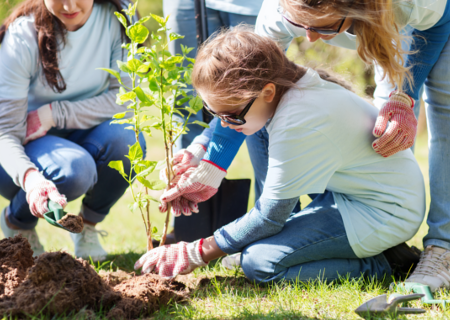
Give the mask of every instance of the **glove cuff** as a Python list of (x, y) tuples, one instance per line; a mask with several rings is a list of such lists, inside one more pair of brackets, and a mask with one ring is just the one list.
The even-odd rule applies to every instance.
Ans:
[(50, 129), (56, 125), (53, 119), (52, 110), (51, 104), (47, 104), (37, 109), (38, 116), (42, 126), (46, 129)]
[(414, 101), (410, 96), (403, 92), (397, 91), (393, 91), (389, 96), (389, 100), (392, 101), (400, 102), (412, 108), (414, 107)]
[(202, 246), (204, 239), (200, 239), (188, 244), (186, 247), (188, 256), (189, 264), (192, 266), (199, 267), (206, 266), (208, 263), (205, 262), (202, 257)]
[(37, 185), (43, 182), (49, 181), (39, 172), (40, 171), (30, 169), (25, 175), (24, 182), (24, 192), (28, 192), (32, 189)]
[(220, 185), (223, 179), (227, 175), (227, 171), (212, 162), (208, 160), (202, 160), (196, 170), (197, 174), (197, 181), (203, 184), (217, 189)]
[(201, 144), (196, 143), (188, 146), (186, 150), (192, 153), (196, 159), (198, 159), (199, 162), (203, 157), (206, 152), (206, 148)]

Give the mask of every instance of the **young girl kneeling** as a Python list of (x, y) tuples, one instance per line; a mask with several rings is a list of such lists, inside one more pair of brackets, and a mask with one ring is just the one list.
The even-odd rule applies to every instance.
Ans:
[[(319, 277), (331, 280), (343, 275), (354, 277), (390, 275), (396, 262), (409, 268), (411, 264), (395, 253), (409, 254), (406, 245), (399, 251), (389, 249), (403, 243), (415, 234), (424, 218), (425, 208), (424, 182), (419, 167), (410, 150), (402, 151), (388, 158), (378, 155), (371, 147), (372, 131), (379, 110), (339, 84), (324, 73), (299, 66), (289, 61), (275, 42), (239, 28), (219, 34), (199, 51), (192, 77), (194, 87), (203, 99), (205, 108), (221, 119), (221, 124), (244, 134), (251, 135), (266, 127), (269, 137), (269, 165), (262, 195), (252, 210), (242, 217), (218, 230), (208, 239), (157, 248), (143, 255), (135, 266), (149, 272), (154, 269), (162, 276), (169, 277), (188, 272), (220, 256), (241, 252), (241, 265), (247, 277), (260, 282), (287, 280), (309, 280)], [(211, 177), (226, 174), (219, 168), (211, 166), (209, 174), (201, 177), (192, 174), (197, 168), (190, 168), (180, 180), (188, 180), (194, 175), (200, 184), (206, 184)], [(299, 212), (292, 212), (300, 196), (308, 193), (313, 200), (308, 206)], [(185, 193), (179, 201), (190, 202), (189, 193)], [(399, 101), (408, 98), (399, 92), (394, 98)], [(182, 182), (172, 188), (183, 188)]]

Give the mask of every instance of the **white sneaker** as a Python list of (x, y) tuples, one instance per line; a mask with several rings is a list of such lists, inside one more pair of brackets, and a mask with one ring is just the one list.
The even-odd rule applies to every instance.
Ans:
[(450, 289), (450, 250), (434, 246), (427, 246), (425, 250), (422, 252), (420, 260), (414, 272), (408, 278), (405, 282), (418, 283), (429, 286), (431, 291), (433, 292), (443, 287)]
[(39, 239), (35, 229), (28, 230), (16, 229), (18, 230), (9, 228), (6, 222), (6, 214), (7, 206), (1, 211), (0, 222), (0, 226), (5, 238), (12, 238), (19, 234), (20, 234), (27, 239), (33, 251), (33, 257), (36, 257), (44, 253), (45, 251), (42, 245), (39, 241)]
[(107, 252), (103, 248), (100, 243), (98, 236), (99, 233), (102, 237), (107, 236), (107, 232), (103, 230), (97, 230), (93, 225), (84, 224), (83, 232), (79, 233), (69, 233), (75, 245), (75, 256), (80, 257), (88, 261), (90, 256), (94, 261), (105, 260), (107, 256)]
[(235, 254), (229, 255), (223, 258), (222, 261), (222, 265), (226, 268), (230, 270), (236, 269), (234, 268), (236, 267), (240, 267), (240, 265), (241, 253), (237, 253)]

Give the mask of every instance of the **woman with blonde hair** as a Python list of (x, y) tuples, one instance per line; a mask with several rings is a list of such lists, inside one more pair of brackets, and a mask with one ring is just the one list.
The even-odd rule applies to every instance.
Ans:
[[(380, 157), (371, 147), (372, 129), (379, 111), (325, 73), (296, 65), (288, 59), (273, 40), (238, 28), (218, 35), (199, 50), (192, 76), (193, 86), (203, 99), (204, 107), (229, 129), (231, 139), (239, 138), (239, 134), (250, 136), (266, 127), (269, 137), (268, 143), (269, 163), (263, 191), (254, 208), (242, 217), (216, 231), (213, 236), (190, 243), (182, 242), (157, 248), (143, 255), (134, 266), (146, 272), (154, 270), (164, 277), (171, 277), (190, 272), (212, 260), (227, 254), (242, 252), (240, 263), (247, 277), (258, 282), (309, 280), (319, 277), (330, 280), (348, 275), (352, 277), (390, 275), (396, 267), (406, 272), (419, 256), (412, 253), (407, 257), (398, 256), (393, 248), (411, 238), (419, 228), (425, 213), (425, 194), (422, 175), (411, 150), (401, 151), (390, 157)], [(197, 168), (190, 168), (179, 178), (190, 181), (180, 182), (170, 190), (181, 190), (185, 186), (196, 186), (207, 183), (224, 174), (223, 170), (206, 159), (199, 164), (211, 164), (206, 175), (194, 176)], [(309, 194), (314, 201), (300, 212), (292, 212), (301, 194)], [(185, 193), (185, 201), (196, 201), (189, 194)]]
[[(378, 87), (375, 93), (375, 104), (381, 110), (373, 129), (374, 141), (370, 142), (374, 150), (383, 157), (389, 157), (413, 145), (416, 133), (421, 87), (425, 88), (429, 138), (429, 164), (431, 203), (427, 221), (429, 228), (428, 234), (424, 239), (425, 250), (419, 266), (407, 281), (419, 282), (430, 286), (433, 291), (440, 287), (450, 288), (450, 198), (450, 163), (447, 158), (450, 153), (450, 82), (450, 45), (448, 40), (450, 33), (450, 6), (448, 0), (410, 0), (265, 0), (257, 20), (256, 33), (275, 39), (285, 50), (295, 37), (306, 36), (308, 40), (313, 42), (319, 39), (333, 45), (356, 50), (363, 61), (376, 66)], [(228, 140), (227, 129), (217, 126), (205, 158), (226, 171), (245, 137), (241, 135), (240, 139)], [(263, 188), (268, 159), (267, 147), (268, 133), (263, 129), (246, 139), (254, 169), (258, 197)], [(179, 201), (187, 196), (198, 201), (205, 201), (213, 192), (221, 177), (219, 176), (205, 184), (191, 188), (174, 188), (162, 196), (163, 201)], [(202, 176), (211, 164), (203, 164), (195, 160), (182, 168), (199, 165), (198, 169), (192, 176)], [(185, 205), (183, 210), (189, 212), (189, 207)], [(186, 179), (179, 180), (186, 184)], [(234, 147), (222, 148), (229, 145)]]

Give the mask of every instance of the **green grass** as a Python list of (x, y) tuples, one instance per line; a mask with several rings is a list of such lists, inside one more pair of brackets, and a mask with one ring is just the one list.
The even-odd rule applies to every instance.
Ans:
[[(368, 279), (359, 279), (353, 280), (343, 279), (339, 282), (325, 283), (318, 279), (306, 284), (299, 283), (293, 284), (284, 283), (268, 286), (258, 286), (246, 281), (242, 272), (235, 270), (231, 271), (223, 268), (219, 262), (193, 272), (193, 277), (198, 278), (213, 278), (195, 291), (189, 301), (162, 308), (152, 319), (317, 319), (356, 319), (360, 318), (352, 311), (363, 302), (380, 294), (389, 293), (389, 284), (393, 279), (374, 280)], [(115, 205), (105, 220), (98, 226), (110, 234), (101, 241), (110, 254), (108, 258), (109, 262), (103, 265), (103, 270), (114, 270), (118, 268), (131, 272), (135, 262), (145, 250), (146, 244), (144, 228), (139, 214), (129, 212), (127, 205), (131, 200), (128, 193)], [(67, 232), (56, 228), (41, 220), (37, 228), (41, 240), (46, 250), (58, 250), (63, 249), (73, 253), (73, 245)], [(228, 178), (253, 178), (251, 166), (247, 150), (244, 144), (229, 171)], [(428, 185), (426, 134), (422, 134), (417, 140), (416, 155)], [(438, 307), (426, 307), (427, 313), (422, 315), (408, 316), (408, 319), (445, 319), (450, 318), (445, 311)], [(148, 140), (149, 150), (152, 159), (162, 156), (162, 148), (158, 145), (160, 139), (156, 136)], [(408, 243), (422, 248), (421, 241), (427, 230), (425, 222), (415, 237)], [(163, 217), (153, 204), (151, 218), (158, 227), (162, 227)], [(78, 212), (81, 200), (79, 199), (68, 204), (69, 211)], [(309, 197), (302, 197), (302, 207), (309, 202)], [(437, 295), (450, 299), (450, 295), (445, 291)], [(0, 208), (7, 204), (6, 200), (0, 198)], [(421, 307), (419, 301), (409, 304), (414, 307)], [(102, 319), (102, 315), (98, 313), (97, 318)], [(221, 277), (215, 281), (213, 277)]]

